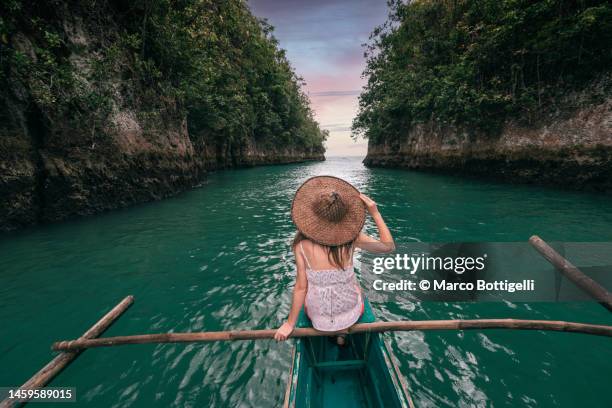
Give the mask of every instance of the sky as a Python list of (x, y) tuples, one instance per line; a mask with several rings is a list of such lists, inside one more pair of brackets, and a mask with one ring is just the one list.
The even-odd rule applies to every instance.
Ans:
[(298, 75), (304, 78), (306, 85), (305, 89), (310, 98), (315, 117), (323, 129), (330, 130), (330, 136), (326, 144), (328, 157), (335, 156), (365, 156), (367, 149), (367, 142), (361, 139), (356, 142), (351, 138), (350, 126), (358, 108), (358, 96), (362, 87), (366, 84), (366, 80), (361, 77), (365, 64), (363, 43), (367, 42), (370, 32), (385, 21), (387, 16), (386, 0), (247, 0), (251, 10), (257, 17), (267, 18), (269, 23), (274, 26), (274, 35), (279, 41), (281, 48), (286, 50), (288, 58)]

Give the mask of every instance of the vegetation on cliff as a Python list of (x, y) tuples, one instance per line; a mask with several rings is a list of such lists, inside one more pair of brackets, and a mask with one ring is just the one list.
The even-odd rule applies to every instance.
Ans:
[(556, 0), (531, 1), (523, 0), (459, 0), (447, 1), (421, 0), (408, 2), (392, 0), (388, 21), (373, 31), (367, 50), (367, 67), (364, 73), (368, 78), (368, 83), (361, 95), (359, 112), (353, 123), (353, 131), (377, 143), (398, 141), (414, 124), (431, 121), (443, 125), (462, 125), (493, 133), (509, 118), (531, 123), (545, 110), (551, 110), (559, 99), (569, 91), (580, 90), (612, 66), (612, 4), (602, 0), (571, 2)]
[[(41, 126), (51, 128), (59, 126), (80, 129), (82, 138), (94, 137), (100, 128), (107, 126), (110, 113), (127, 108), (139, 115), (139, 122), (154, 128), (168, 120), (167, 115), (186, 118), (192, 140), (235, 142), (250, 137), (261, 145), (315, 148), (321, 150), (325, 134), (314, 120), (307, 99), (301, 88), (302, 82), (296, 75), (272, 34), (272, 27), (252, 16), (245, 2), (238, 0), (137, 0), (128, 2), (81, 0), (76, 2), (7, 0), (0, 5), (0, 82), (3, 104), (15, 99), (31, 104), (29, 111), (41, 116)], [(95, 58), (79, 59), (79, 48), (92, 47), (96, 49)], [(2, 117), (14, 114), (6, 107), (2, 109)]]
[(200, 183), (209, 169), (323, 159), (325, 133), (315, 122), (300, 81), (265, 22), (256, 20), (243, 0), (106, 0), (45, 1), (3, 0), (0, 6), (0, 230), (90, 214), (175, 195)]

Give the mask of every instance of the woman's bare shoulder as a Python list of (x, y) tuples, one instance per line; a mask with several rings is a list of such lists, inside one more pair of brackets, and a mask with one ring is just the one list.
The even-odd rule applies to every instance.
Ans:
[(303, 247), (305, 249), (309, 248), (313, 248), (317, 244), (309, 239), (308, 238), (304, 238), (297, 243), (295, 244), (293, 249), (296, 251), (300, 250), (300, 247)]

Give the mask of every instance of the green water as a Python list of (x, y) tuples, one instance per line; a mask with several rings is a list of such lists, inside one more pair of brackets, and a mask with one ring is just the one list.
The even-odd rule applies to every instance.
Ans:
[[(332, 174), (347, 179), (375, 199), (398, 241), (525, 241), (533, 233), (555, 241), (612, 241), (612, 208), (610, 197), (527, 186), (516, 186), (397, 170), (367, 169), (356, 159), (331, 159), (327, 162), (226, 171), (211, 175), (204, 186), (171, 199), (75, 221), (36, 228), (5, 236), (0, 241), (0, 386), (19, 385), (50, 359), (49, 345), (56, 340), (77, 337), (124, 296), (134, 294), (137, 302), (110, 328), (106, 335), (276, 327), (288, 313), (294, 271), (288, 244), (294, 232), (289, 216), (290, 199), (305, 178), (319, 174)], [(515, 406), (612, 407), (612, 342), (607, 338), (560, 333), (486, 331), (385, 334), (398, 358), (417, 406)], [(51, 384), (77, 387), (78, 406), (112, 407), (189, 406), (268, 407), (281, 405), (289, 365), (290, 345), (263, 341), (194, 345), (143, 345), (91, 350), (84, 353)], [(392, 303), (366, 289), (380, 319), (429, 319), (504, 317), (571, 320), (612, 324), (611, 314), (597, 304), (421, 303), (399, 297)]]

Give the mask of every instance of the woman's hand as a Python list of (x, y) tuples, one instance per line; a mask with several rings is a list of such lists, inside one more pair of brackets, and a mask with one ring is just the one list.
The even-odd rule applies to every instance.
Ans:
[(369, 213), (372, 215), (376, 214), (378, 211), (376, 203), (372, 199), (365, 195), (361, 193), (360, 194), (360, 198), (364, 203)]
[(285, 341), (290, 336), (294, 329), (294, 326), (287, 322), (286, 322), (279, 328), (278, 328), (273, 338), (277, 341)]

